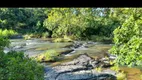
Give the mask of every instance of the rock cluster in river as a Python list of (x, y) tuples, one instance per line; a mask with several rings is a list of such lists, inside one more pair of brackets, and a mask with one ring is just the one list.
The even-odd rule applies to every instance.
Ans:
[(22, 34), (18, 34), (10, 36), (10, 39), (22, 39), (23, 38)]
[(108, 60), (104, 58), (100, 59), (96, 59), (96, 60), (90, 57), (86, 54), (81, 54), (80, 56), (72, 61), (60, 64), (60, 65), (50, 68), (49, 67), (45, 67), (45, 80), (116, 80), (116, 76), (115, 78), (116, 73), (115, 71), (108, 69), (104, 69), (103, 71), (99, 72), (94, 68), (101, 67), (107, 67), (112, 66), (107, 62)]

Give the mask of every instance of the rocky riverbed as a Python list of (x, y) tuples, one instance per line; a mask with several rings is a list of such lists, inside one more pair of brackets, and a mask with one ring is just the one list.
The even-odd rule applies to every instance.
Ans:
[[(116, 72), (108, 68), (109, 67), (113, 65), (109, 64), (109, 61), (114, 59), (115, 57), (116, 56), (109, 55), (107, 54), (107, 50), (112, 46), (109, 44), (105, 44), (97, 42), (93, 42), (89, 41), (88, 42), (84, 41), (76, 41), (68, 43), (55, 43), (51, 41), (47, 40), (36, 39), (28, 40), (14, 39), (16, 40), (11, 40), (11, 44), (9, 48), (5, 48), (5, 52), (7, 52), (11, 50), (22, 51), (26, 54), (28, 54), (30, 58), (31, 57), (36, 56), (39, 54), (41, 54), (46, 51), (53, 49), (57, 51), (62, 53), (62, 57), (72, 57), (73, 55), (77, 55), (79, 56), (75, 58), (75, 56), (72, 60), (68, 61), (62, 62), (58, 65), (52, 66), (52, 67), (47, 64), (45, 66), (45, 80), (114, 80), (116, 79), (115, 74), (116, 76)], [(100, 71), (98, 71), (97, 68), (104, 68)], [(106, 55), (109, 58), (105, 58)], [(96, 58), (93, 57), (95, 56)]]
[[(59, 65), (54, 67), (50, 67), (46, 66), (45, 69), (45, 80), (116, 80), (116, 72), (106, 67), (109, 67), (113, 65), (109, 64), (109, 60), (110, 60), (109, 58), (105, 59), (106, 58), (96, 59), (96, 60), (92, 58), (86, 54), (82, 54), (80, 55), (79, 56), (79, 57), (71, 61), (63, 63)], [(100, 71), (99, 71), (96, 69), (100, 67), (101, 68), (105, 68), (107, 69), (104, 69)]]
[[(106, 44), (98, 42), (87, 41), (83, 41), (65, 42), (64, 43), (60, 42), (56, 43), (52, 42), (52, 39), (44, 39), (46, 40), (38, 39), (25, 40), (23, 39), (11, 39), (11, 44), (10, 46), (5, 48), (4, 52), (8, 52), (11, 50), (19, 51), (23, 51), (26, 55), (29, 55), (29, 57), (33, 57), (43, 53), (46, 51), (51, 50), (51, 49), (56, 51), (62, 54), (62, 60), (54, 61), (56, 62), (47, 63), (43, 63), (45, 67), (45, 80), (116, 80), (116, 75), (120, 74), (110, 69), (110, 66), (112, 66), (112, 64), (110, 64), (110, 61), (115, 59), (117, 57), (109, 54), (108, 51), (112, 46), (114, 44)], [(141, 80), (140, 75), (142, 75), (142, 71), (138, 68), (135, 68), (121, 67), (122, 72), (123, 71), (128, 75), (123, 77), (126, 78), (126, 76), (128, 80)]]

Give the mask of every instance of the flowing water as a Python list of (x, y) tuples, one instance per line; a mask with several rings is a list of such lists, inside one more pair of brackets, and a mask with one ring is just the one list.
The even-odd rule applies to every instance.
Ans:
[[(114, 44), (106, 44), (98, 42), (84, 41), (67, 42), (61, 43), (62, 42), (56, 43), (52, 42), (52, 40), (50, 39), (44, 39), (46, 40), (40, 39), (33, 39), (29, 40), (19, 39), (11, 39), (10, 42), (11, 40), (11, 45), (7, 48), (5, 48), (4, 52), (9, 52), (11, 50), (22, 51), (26, 54), (30, 56), (28, 57), (33, 57), (39, 54), (41, 54), (49, 50), (51, 50), (51, 49), (61, 53), (65, 52), (64, 53), (64, 59), (62, 60), (60, 60), (49, 65), (53, 66), (57, 65), (63, 62), (69, 61), (75, 58), (76, 56), (77, 58), (77, 55), (81, 54), (86, 53), (93, 57), (103, 57), (107, 55), (105, 54), (109, 52), (108, 51), (112, 46)], [(141, 69), (137, 68), (131, 68), (125, 67), (121, 67), (122, 70), (126, 73), (127, 73), (127, 79), (129, 80), (142, 80), (142, 79), (140, 79), (141, 75), (142, 74)]]
[(11, 39), (10, 42), (11, 40), (11, 44), (9, 48), (5, 48), (5, 50), (3, 51), (7, 52), (11, 50), (22, 51), (26, 54), (30, 56), (30, 57), (34, 56), (38, 54), (40, 54), (46, 51), (53, 49), (60, 52), (69, 50), (73, 50), (72, 52), (66, 53), (65, 57), (66, 56), (71, 56), (75, 54), (78, 54), (87, 53), (93, 56), (98, 55), (102, 55), (106, 51), (111, 48), (112, 45), (110, 44), (105, 44), (97, 42), (92, 42), (88, 43), (90, 42), (86, 43), (85, 41), (67, 42), (63, 42), (55, 43), (50, 40), (36, 39), (29, 40), (19, 39)]

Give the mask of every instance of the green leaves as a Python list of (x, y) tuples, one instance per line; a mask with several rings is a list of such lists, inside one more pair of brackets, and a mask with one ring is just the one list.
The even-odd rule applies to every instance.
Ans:
[(0, 37), (0, 52), (3, 51), (4, 47), (10, 46), (9, 45), (10, 41), (9, 40), (4, 38), (1, 36)]
[(8, 38), (14, 35), (19, 34), (17, 32), (13, 30), (9, 30), (5, 29), (4, 30), (0, 29), (0, 37), (3, 37)]
[(8, 46), (10, 42), (8, 41), (10, 40), (3, 38), (5, 37), (0, 36), (0, 80), (26, 80), (24, 79), (29, 80), (43, 80), (44, 78), (44, 73), (43, 66), (38, 64), (37, 62), (31, 59), (26, 56), (25, 56), (23, 52), (19, 52), (13, 51), (6, 53), (3, 52), (3, 48)]
[(37, 62), (23, 55), (25, 54), (21, 52), (11, 51), (13, 52), (9, 52), (6, 54), (2, 52), (1, 54), (0, 52), (1, 57), (0, 58), (0, 79), (3, 80), (25, 80), (23, 79), (32, 80), (43, 80), (44, 78), (44, 73), (43, 66), (38, 64)]
[[(116, 61), (118, 64), (122, 65), (126, 65), (131, 66), (140, 65), (140, 64), (142, 61), (141, 55), (142, 53), (142, 35), (139, 34), (141, 34), (140, 32), (142, 31), (141, 24), (140, 18), (134, 18), (138, 15), (134, 15), (137, 13), (131, 13), (131, 15), (128, 20), (127, 20), (123, 23), (121, 27), (116, 28), (114, 31), (114, 39), (115, 45), (110, 49), (110, 53), (118, 55), (118, 57)], [(142, 10), (140, 9), (138, 10), (137, 11), (138, 11)], [(135, 10), (136, 9), (131, 9), (134, 10)], [(134, 11), (132, 11), (134, 12), (136, 11)]]
[[(112, 18), (108, 16), (110, 13), (110, 9), (108, 8), (104, 8), (100, 9), (96, 8), (53, 8), (49, 11), (48, 16), (48, 17), (49, 18), (45, 19), (44, 23), (43, 23), (45, 27), (49, 30), (53, 32), (52, 35), (52, 37), (62, 37), (66, 35), (68, 36), (72, 36), (78, 38), (78, 39), (83, 38), (88, 38), (92, 36), (90, 35), (99, 35), (108, 37), (112, 36), (112, 31), (115, 29), (119, 22), (117, 19), (114, 23)], [(102, 16), (99, 14), (102, 13)]]
[[(32, 32), (39, 32), (45, 30), (45, 28), (43, 26), (43, 22), (47, 16), (46, 15), (44, 12), (46, 10), (43, 8), (0, 8), (0, 28), (5, 29), (11, 29), (16, 30), (16, 31), (21, 33)], [(29, 31), (24, 29), (30, 29)], [(40, 25), (40, 29), (39, 27)]]

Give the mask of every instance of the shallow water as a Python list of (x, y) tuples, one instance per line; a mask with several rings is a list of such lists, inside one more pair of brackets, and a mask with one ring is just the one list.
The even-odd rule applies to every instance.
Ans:
[(121, 70), (124, 71), (125, 75), (126, 73), (127, 80), (142, 80), (142, 69), (139, 68), (141, 67), (137, 68), (132, 68), (124, 67), (120, 67)]
[[(63, 43), (64, 42), (55, 43), (51, 42), (51, 40), (35, 39), (30, 40), (18, 39), (11, 39), (10, 42), (11, 40), (11, 44), (9, 48), (5, 48), (5, 52), (11, 50), (22, 51), (26, 53), (24, 54), (28, 54), (30, 56), (36, 55), (44, 52), (48, 50), (53, 49), (57, 51), (62, 51), (70, 49), (71, 49), (75, 50), (67, 55), (65, 56), (68, 56), (74, 54), (78, 54), (87, 53), (93, 56), (93, 55), (97, 56), (95, 55), (102, 55), (100, 54), (103, 50), (105, 51), (109, 49), (112, 45), (108, 44), (104, 44), (97, 42), (89, 44), (85, 44), (85, 41), (77, 41), (83, 44), (78, 48), (74, 48), (74, 49), (69, 46), (72, 46), (73, 44), (73, 42), (69, 42)], [(87, 48), (86, 48), (83, 46), (87, 46)]]
[(64, 47), (68, 45), (71, 45), (73, 43), (52, 43), (51, 41), (39, 39), (26, 40), (22, 39), (11, 39), (10, 42), (11, 40), (11, 44), (9, 48), (5, 48), (5, 50), (3, 51), (7, 52), (11, 50), (20, 51), (22, 51), (26, 54), (30, 56), (28, 57), (36, 56), (36, 55), (44, 52), (51, 49), (61, 50), (65, 50)]
[[(78, 44), (76, 43), (71, 42), (61, 43), (62, 42), (57, 43), (53, 43), (51, 39), (45, 39), (47, 40), (39, 39), (26, 40), (22, 39), (11, 39), (11, 44), (9, 48), (5, 48), (5, 52), (7, 52), (11, 50), (22, 51), (30, 57), (36, 56), (36, 55), (44, 53), (46, 51), (51, 50), (51, 49), (56, 51), (60, 53), (65, 52), (69, 50), (73, 50), (74, 51), (64, 54), (64, 58), (61, 60), (57, 60), (59, 61), (50, 64), (49, 66), (55, 66), (60, 64), (61, 63), (73, 60), (75, 58), (80, 54), (86, 53), (92, 57), (103, 57), (107, 55), (105, 55), (112, 46), (114, 44), (106, 44), (98, 42), (90, 42), (86, 43), (86, 41), (76, 41), (82, 44), (81, 46), (77, 48), (73, 48), (73, 44)], [(140, 68), (135, 68), (121, 67), (121, 71), (122, 69), (127, 75), (127, 80), (142, 80), (140, 77), (142, 77), (142, 72)]]

